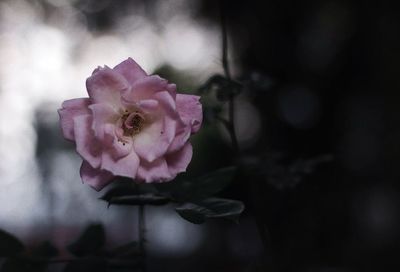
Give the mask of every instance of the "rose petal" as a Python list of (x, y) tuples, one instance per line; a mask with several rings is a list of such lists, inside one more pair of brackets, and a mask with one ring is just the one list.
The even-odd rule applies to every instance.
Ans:
[(138, 80), (147, 76), (146, 72), (131, 58), (129, 58), (126, 60), (114, 67), (114, 71), (115, 71), (124, 76), (127, 81), (131, 84), (133, 84)]
[(166, 159), (168, 166), (169, 171), (172, 175), (176, 176), (178, 173), (185, 172), (187, 167), (190, 162), (192, 158), (193, 153), (192, 146), (190, 142), (187, 142), (183, 147), (183, 148), (176, 152), (166, 155)]
[(178, 123), (178, 127), (176, 131), (175, 136), (169, 147), (167, 153), (172, 153), (177, 151), (181, 149), (187, 142), (191, 134), (191, 127), (183, 124), (184, 125), (179, 125), (179, 121)]
[(74, 140), (74, 125), (73, 118), (80, 115), (87, 114), (90, 112), (88, 106), (90, 102), (90, 98), (80, 98), (68, 100), (63, 102), (62, 108), (58, 110), (62, 132), (64, 137), (69, 140)]
[(114, 176), (110, 172), (98, 169), (96, 169), (90, 166), (90, 164), (85, 161), (83, 161), (80, 170), (80, 175), (83, 182), (86, 183), (92, 187), (96, 190), (99, 191), (102, 189), (111, 182)]
[(167, 86), (167, 80), (163, 79), (156, 75), (147, 76), (138, 80), (132, 85), (130, 89), (126, 89), (122, 91), (122, 97), (126, 102), (131, 103), (137, 102), (141, 100), (148, 99), (152, 99), (153, 94), (156, 92), (165, 90)]
[(79, 154), (94, 168), (98, 168), (100, 166), (101, 158), (100, 153), (101, 155), (101, 146), (94, 136), (92, 128), (92, 115), (81, 115), (74, 117), (74, 132), (76, 144), (76, 149)]
[(102, 159), (102, 163), (101, 168), (109, 171), (115, 175), (128, 177), (133, 178), (135, 178), (138, 169), (139, 163), (139, 159), (135, 152), (131, 151), (128, 155), (117, 160), (113, 159), (111, 155), (109, 153), (105, 152), (103, 154)]
[(162, 91), (154, 94), (153, 97), (158, 100), (159, 104), (161, 104), (163, 109), (164, 109), (165, 113), (169, 114), (172, 117), (178, 119), (178, 117), (176, 109), (176, 105), (175, 101), (170, 94), (166, 91)]
[(176, 84), (171, 83), (167, 85), (167, 91), (170, 93), (174, 100), (176, 99), (176, 91), (177, 89)]
[(142, 111), (147, 112), (152, 112), (157, 111), (159, 106), (159, 102), (157, 100), (153, 99), (148, 99), (146, 100), (142, 100), (137, 103), (137, 105)]
[(89, 108), (92, 112), (93, 116), (93, 120), (92, 129), (94, 130), (95, 136), (96, 137), (101, 140), (104, 140), (105, 135), (104, 134), (105, 124), (115, 124), (117, 121), (120, 115), (118, 113), (113, 107), (108, 104), (102, 103), (98, 103), (100, 104), (93, 104), (89, 106)]
[(135, 152), (139, 155), (139, 157), (149, 162), (151, 162), (165, 154), (174, 137), (175, 133), (176, 125), (176, 121), (166, 116), (155, 121), (146, 127), (142, 129), (140, 133), (135, 136), (133, 144)]
[(87, 90), (89, 95), (92, 99), (93, 103), (106, 103), (112, 105), (117, 111), (121, 106), (121, 96), (120, 92), (125, 89), (129, 89), (129, 85), (124, 77), (111, 69), (106, 67), (95, 72), (92, 76), (88, 78), (86, 82)]
[(131, 151), (133, 147), (133, 139), (130, 137), (122, 137), (122, 140), (118, 137), (116, 132), (120, 129), (115, 126), (116, 125), (111, 124), (108, 124), (104, 125), (104, 136), (105, 134), (104, 152), (108, 152), (114, 160), (117, 160), (128, 155)]
[(174, 178), (176, 176), (171, 175), (171, 174), (168, 169), (168, 166), (164, 158), (160, 158), (152, 162), (149, 162), (141, 161), (140, 166), (139, 166), (136, 178), (139, 181), (145, 181), (146, 183), (157, 182), (161, 182), (168, 181)]
[(196, 133), (200, 128), (202, 121), (203, 116), (202, 115), (202, 106), (199, 101), (200, 97), (199, 96), (191, 95), (177, 94), (176, 99), (177, 110), (180, 114), (181, 118), (186, 124), (191, 126), (192, 133)]

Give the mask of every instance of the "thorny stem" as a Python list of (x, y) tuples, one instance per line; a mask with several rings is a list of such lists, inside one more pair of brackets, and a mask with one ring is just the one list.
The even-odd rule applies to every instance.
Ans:
[[(255, 197), (252, 197), (254, 203), (253, 203), (256, 208), (255, 215), (255, 219), (260, 236), (261, 239), (264, 246), (265, 252), (267, 258), (266, 263), (269, 267), (271, 271), (274, 270), (272, 262), (271, 242), (269, 230), (264, 222), (263, 217), (263, 213), (259, 211), (259, 207), (261, 207), (262, 192), (258, 191), (259, 187), (256, 181), (250, 183), (251, 189), (251, 194)], [(231, 76), (228, 61), (228, 39), (226, 22), (226, 18), (224, 10), (224, 0), (220, 0), (220, 17), (221, 21), (222, 41), (222, 63), (225, 76), (228, 80), (231, 80)], [(229, 98), (228, 105), (228, 110), (229, 116), (228, 120), (220, 119), (227, 129), (230, 135), (232, 142), (233, 147), (236, 153), (236, 154), (240, 154), (240, 150), (235, 130), (234, 117), (234, 96), (231, 94)]]
[(142, 271), (145, 272), (147, 271), (146, 266), (146, 256), (145, 241), (146, 243), (145, 234), (146, 230), (145, 217), (145, 206), (143, 205), (139, 205), (138, 221), (139, 233), (139, 249), (141, 253), (142, 257), (142, 261), (141, 265), (142, 267)]

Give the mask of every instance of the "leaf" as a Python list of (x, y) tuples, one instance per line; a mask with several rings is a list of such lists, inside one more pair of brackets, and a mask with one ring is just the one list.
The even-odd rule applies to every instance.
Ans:
[(115, 204), (116, 205), (154, 205), (158, 206), (160, 205), (164, 205), (170, 202), (171, 199), (165, 196), (153, 194), (148, 193), (150, 194), (133, 195), (129, 195), (116, 197), (113, 197), (108, 201), (109, 205)]
[(107, 270), (107, 262), (105, 259), (94, 257), (90, 257), (92, 258), (87, 258), (76, 260), (73, 261), (68, 263), (65, 267), (63, 271), (66, 272), (86, 272), (91, 271), (102, 272), (106, 272)]
[(219, 101), (224, 102), (230, 99), (231, 97), (236, 95), (240, 93), (242, 88), (242, 84), (234, 80), (230, 79), (218, 74), (212, 76), (199, 88), (199, 92), (202, 93), (207, 93), (211, 91), (216, 91), (216, 96)]
[(123, 205), (162, 205), (166, 204), (170, 201), (169, 197), (159, 194), (156, 189), (152, 184), (135, 184), (131, 181), (127, 182), (121, 183), (108, 191), (99, 199), (106, 201), (110, 204)]
[(186, 203), (182, 205), (175, 208), (176, 212), (183, 218), (188, 221), (195, 224), (201, 224), (205, 222), (207, 217), (205, 216), (208, 212), (206, 208), (197, 205), (192, 203)]
[(0, 257), (7, 257), (14, 256), (23, 251), (24, 249), (24, 245), (14, 236), (4, 231), (0, 230)]
[(104, 195), (100, 197), (100, 199), (106, 201), (110, 201), (112, 197), (117, 197), (129, 195), (134, 195), (138, 193), (136, 188), (132, 187), (133, 186), (119, 185), (107, 191)]
[(206, 93), (212, 90), (215, 86), (222, 85), (225, 80), (226, 80), (225, 77), (219, 74), (214, 74), (216, 75), (213, 75), (202, 85), (198, 89), (200, 93)]
[(222, 168), (197, 178), (189, 179), (177, 179), (169, 183), (157, 184), (156, 186), (158, 190), (165, 193), (169, 193), (174, 200), (180, 202), (192, 202), (210, 197), (218, 193), (228, 186), (233, 179), (236, 172), (236, 167), (230, 166), (231, 167)]
[(197, 203), (185, 203), (175, 208), (175, 209), (180, 216), (186, 220), (195, 224), (200, 224), (205, 222), (209, 218), (222, 218), (229, 219), (234, 221), (238, 221), (239, 215), (244, 211), (244, 205), (241, 201), (227, 199), (217, 198), (209, 198)]
[(70, 252), (76, 256), (80, 257), (87, 256), (95, 254), (98, 250), (102, 248), (105, 242), (105, 234), (103, 226), (100, 224), (93, 224), (86, 228), (77, 241), (67, 247)]

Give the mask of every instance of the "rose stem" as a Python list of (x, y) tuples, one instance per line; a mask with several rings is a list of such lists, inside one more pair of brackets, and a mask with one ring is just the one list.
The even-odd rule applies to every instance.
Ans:
[[(262, 211), (258, 207), (262, 207), (262, 201), (259, 201), (264, 197), (260, 194), (259, 187), (256, 180), (250, 183), (251, 189), (251, 194), (255, 195), (251, 198), (256, 209), (255, 219), (260, 236), (261, 239), (264, 246), (265, 253), (267, 256), (266, 264), (270, 265), (271, 271), (276, 269), (273, 268), (272, 260), (271, 243), (270, 234), (266, 224), (264, 224), (263, 215)], [(224, 10), (224, 0), (220, 0), (220, 18), (222, 34), (222, 63), (225, 76), (228, 80), (231, 80), (231, 76), (228, 61), (228, 39), (226, 22), (226, 18)], [(227, 123), (225, 123), (231, 138), (233, 148), (239, 156), (240, 150), (235, 130), (234, 117), (234, 96), (230, 94), (228, 105), (229, 118)]]
[(143, 205), (139, 205), (138, 210), (139, 211), (138, 216), (139, 236), (139, 249), (141, 253), (142, 258), (142, 271), (145, 272), (147, 271), (146, 266), (146, 261), (145, 242), (145, 234), (146, 230), (145, 217), (145, 206)]

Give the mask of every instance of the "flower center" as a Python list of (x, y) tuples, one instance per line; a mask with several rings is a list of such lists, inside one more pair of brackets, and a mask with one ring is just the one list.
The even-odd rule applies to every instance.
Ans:
[(133, 111), (135, 112), (128, 112), (126, 113), (121, 117), (122, 121), (122, 128), (124, 132), (124, 136), (133, 136), (139, 133), (143, 126), (145, 120), (143, 115), (138, 111)]

